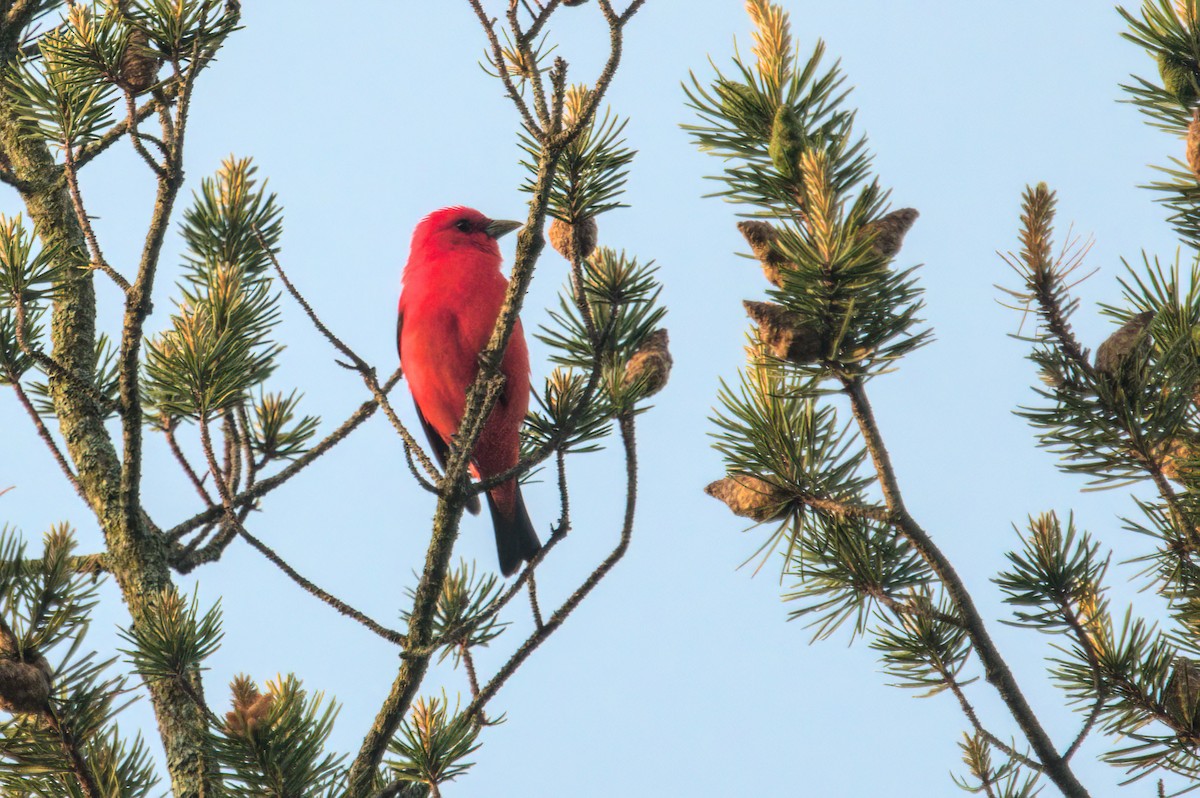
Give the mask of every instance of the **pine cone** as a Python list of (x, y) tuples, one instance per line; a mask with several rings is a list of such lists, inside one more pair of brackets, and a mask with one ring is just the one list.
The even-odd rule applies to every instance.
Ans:
[(774, 245), (778, 238), (778, 233), (771, 224), (763, 221), (747, 221), (738, 222), (737, 227), (749, 244), (755, 257), (759, 259), (767, 280), (776, 287), (782, 287), (782, 270), (794, 269), (795, 265), (783, 257)]
[(1168, 715), (1183, 731), (1190, 736), (1200, 732), (1200, 712), (1200, 672), (1193, 661), (1185, 657), (1177, 657), (1165, 689), (1162, 701)]
[(52, 672), (45, 658), (38, 654), (29, 662), (14, 658), (12, 654), (0, 654), (0, 710), (15, 713), (39, 714), (47, 710), (52, 684)]
[(556, 218), (550, 225), (549, 234), (549, 240), (557, 252), (570, 262), (572, 258), (572, 246), (574, 237), (578, 237), (580, 258), (585, 259), (590, 256), (595, 249), (597, 241), (598, 229), (594, 217), (584, 217), (572, 223), (568, 223)]
[(644, 388), (641, 394), (642, 398), (652, 396), (663, 388), (667, 383), (673, 362), (669, 349), (668, 331), (664, 329), (657, 329), (650, 334), (629, 360), (625, 368), (621, 388), (627, 389), (640, 383)]
[(157, 75), (162, 63), (161, 58), (154, 56), (149, 49), (149, 40), (147, 34), (139, 29), (134, 29), (130, 33), (119, 67), (119, 74), (121, 86), (134, 94), (145, 92), (157, 82)]
[(873, 221), (864, 226), (859, 233), (860, 238), (872, 237), (874, 251), (878, 256), (889, 259), (893, 257), (899, 252), (904, 238), (919, 216), (919, 212), (911, 208), (901, 208)]
[(789, 495), (774, 484), (758, 477), (739, 475), (724, 478), (711, 483), (704, 488), (705, 493), (725, 503), (735, 515), (748, 518), (760, 523), (784, 519), (789, 509)]
[(1154, 311), (1147, 311), (1134, 316), (1100, 345), (1095, 356), (1095, 367), (1097, 371), (1112, 376), (1124, 370), (1131, 361), (1131, 357), (1147, 339), (1148, 330), (1156, 314)]
[(777, 304), (745, 300), (743, 304), (749, 316), (758, 326), (758, 337), (772, 355), (778, 358), (799, 364), (812, 363), (826, 354), (826, 346), (820, 331), (811, 326), (804, 317)]

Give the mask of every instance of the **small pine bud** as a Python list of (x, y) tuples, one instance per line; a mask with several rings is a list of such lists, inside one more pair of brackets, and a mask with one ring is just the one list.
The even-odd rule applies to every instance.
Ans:
[(874, 253), (889, 260), (899, 252), (905, 236), (919, 216), (919, 212), (911, 208), (904, 208), (892, 212), (865, 225), (859, 233), (860, 237), (872, 237)]
[(1134, 316), (1100, 345), (1095, 356), (1095, 367), (1097, 371), (1109, 375), (1115, 375), (1129, 363), (1131, 355), (1146, 341), (1149, 328), (1156, 314), (1151, 310)]
[(725, 503), (735, 515), (748, 518), (760, 523), (782, 519), (788, 513), (789, 495), (774, 484), (758, 477), (739, 475), (724, 478), (713, 482), (705, 487), (705, 493)]
[(38, 655), (29, 661), (14, 658), (12, 654), (0, 654), (0, 710), (12, 713), (39, 714), (47, 710), (52, 683), (52, 672), (44, 657)]
[(673, 362), (669, 349), (668, 331), (664, 329), (657, 329), (649, 335), (629, 360), (625, 367), (622, 388), (627, 389), (639, 384), (644, 386), (639, 395), (643, 398), (652, 396), (663, 388), (667, 383)]
[(803, 138), (799, 122), (791, 106), (782, 102), (776, 111), (772, 125), (768, 153), (776, 169), (786, 178), (793, 179), (798, 176), (798, 161), (803, 148)]
[(572, 260), (572, 251), (575, 239), (578, 239), (579, 257), (584, 260), (591, 255), (595, 249), (597, 241), (598, 229), (594, 217), (585, 217), (570, 224), (559, 219), (554, 219), (549, 228), (549, 240), (556, 251), (569, 261)]
[(157, 75), (163, 60), (155, 56), (149, 48), (149, 40), (147, 34), (138, 28), (130, 32), (126, 46), (119, 65), (119, 76), (122, 87), (134, 94), (145, 92), (157, 82)]
[(1197, 723), (1200, 706), (1200, 672), (1193, 661), (1185, 657), (1177, 657), (1165, 689), (1162, 701), (1168, 715), (1173, 720), (1188, 733), (1195, 733), (1200, 730)]
[(267, 717), (274, 703), (275, 697), (272, 693), (261, 694), (256, 684), (247, 676), (238, 674), (230, 684), (232, 695), (232, 710), (225, 715), (227, 729), (232, 734), (251, 737)]
[(778, 288), (783, 286), (781, 270), (794, 269), (795, 265), (785, 259), (774, 245), (778, 237), (777, 231), (766, 221), (740, 221), (737, 226), (749, 244), (754, 255), (760, 262), (767, 280)]
[(1186, 142), (1186, 159), (1189, 166), (1195, 176), (1200, 180), (1200, 109), (1196, 109), (1193, 113), (1193, 118), (1189, 124)]
[(799, 364), (811, 363), (821, 358), (827, 352), (820, 331), (811, 326), (804, 317), (777, 304), (745, 300), (743, 304), (748, 314), (758, 327), (758, 337), (772, 355), (778, 358)]
[(1197, 71), (1197, 62), (1190, 58), (1180, 56), (1172, 52), (1164, 51), (1159, 54), (1157, 61), (1165, 92), (1174, 96), (1182, 106), (1190, 109), (1195, 103), (1197, 99), (1197, 79), (1200, 75)]
[(563, 105), (563, 121), (566, 126), (572, 125), (581, 115), (592, 94), (592, 90), (585, 84), (573, 84), (566, 89)]

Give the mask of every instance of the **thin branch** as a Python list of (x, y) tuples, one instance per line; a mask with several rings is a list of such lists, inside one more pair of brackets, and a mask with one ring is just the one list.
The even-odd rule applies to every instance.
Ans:
[(89, 217), (86, 211), (78, 183), (77, 168), (69, 141), (64, 147), (64, 171), (73, 207), (88, 246), (92, 263), (114, 281), (127, 294), (131, 288), (127, 279), (113, 268), (104, 257)]
[(537, 595), (535, 576), (533, 571), (530, 571), (529, 577), (527, 581), (528, 593), (531, 609), (535, 623), (535, 628), (540, 629), (545, 625), (542, 616)]
[[(80, 169), (119, 140), (128, 132), (131, 120), (127, 117), (117, 123), (97, 139), (81, 147), (75, 158), (76, 169)], [(155, 98), (146, 102), (135, 111), (134, 118), (138, 121), (142, 121), (173, 101), (167, 98), (166, 92), (156, 91)]]
[(9, 373), (9, 381), (15, 392), (19, 402), (31, 419), (39, 435), (50, 450), (54, 458), (77, 493), (87, 506), (91, 506), (85, 491), (77, 476), (25, 392), (17, 376)]
[(631, 539), (637, 495), (637, 460), (634, 415), (627, 414), (618, 419), (626, 462), (626, 496), (625, 511), (618, 544), (614, 549), (547, 621), (536, 629), (497, 672), (465, 711), (471, 716), (480, 712), (524, 661), (552, 634), (558, 629), (570, 614), (623, 557)]
[(1064, 602), (1059, 605), (1067, 624), (1085, 653), (1092, 676), (1096, 700), (1079, 733), (1063, 755), (1063, 760), (1069, 760), (1078, 750), (1098, 720), (1107, 702), (1108, 694), (1102, 675), (1102, 669), (1091, 637), (1072, 608)]
[[(139, 117), (139, 113), (134, 96), (130, 91), (126, 90), (125, 97), (128, 116), (126, 120), (128, 131), (135, 151), (156, 175), (160, 179), (168, 179), (168, 173), (165, 167), (153, 157), (141, 142), (141, 136), (137, 128)], [(158, 142), (160, 147), (169, 154), (170, 149), (165, 142)]]
[(983, 665), (987, 681), (995, 687), (1029, 742), (1036, 756), (1043, 764), (1046, 774), (1068, 798), (1083, 798), (1089, 794), (1071, 770), (1069, 765), (1058, 753), (1052, 741), (1025, 698), (1013, 674), (992, 640), (968, 590), (947, 558), (906, 509), (894, 470), (860, 378), (842, 377), (843, 388), (850, 398), (851, 409), (874, 465), (883, 495), (898, 528), (938, 576), (962, 618), (973, 648)]
[(467, 0), (478, 18), (490, 45), (492, 63), (504, 85), (509, 97), (519, 112), (527, 129), (543, 144), (547, 133), (539, 127), (507, 69), (501, 45), (495, 31), (495, 20), (488, 17), (479, 0)]
[(200, 423), (201, 440), (209, 467), (219, 491), (227, 522), (244, 539), (304, 590), (335, 609), (340, 613), (356, 621), (385, 640), (397, 645), (405, 645), (404, 635), (386, 628), (302, 576), (275, 552), (246, 530), (233, 510), (231, 493), (217, 470), (217, 461), (212, 445), (207, 419), (201, 416)]
[[(374, 413), (379, 404), (373, 399), (364, 402), (341, 425), (315, 446), (293, 461), (281, 471), (259, 482), (233, 497), (231, 503), (236, 508), (251, 505), (293, 477), (343, 440)], [(198, 513), (168, 530), (166, 534), (171, 539), (177, 540), (198, 527), (219, 520), (224, 510), (219, 506), (213, 506)], [(398, 368), (381, 387), (381, 392), (387, 394), (400, 379), (401, 373)]]
[[(274, 252), (268, 245), (260, 230), (254, 228), (253, 232), (258, 242), (270, 260), (287, 291), (301, 307), (317, 329), (334, 347), (351, 361), (354, 370), (358, 372), (376, 400), (383, 408), (386, 416), (400, 435), (407, 449), (415, 452), (418, 459), (432, 479), (436, 480), (440, 477), (440, 473), (424, 450), (399, 419), (386, 398), (386, 392), (381, 391), (373, 368), (329, 329), (322, 321), (311, 306), (290, 280)], [(432, 489), (432, 485), (422, 483)]]
[(507, 14), (510, 28), (513, 34), (513, 40), (523, 64), (528, 65), (530, 69), (529, 82), (532, 88), (534, 108), (543, 130), (552, 130), (552, 121), (549, 115), (544, 86), (539, 68), (534, 56), (532, 41), (526, 37), (521, 28), (519, 20), (519, 8), (517, 4), (510, 2)]
[(175, 434), (175, 422), (171, 422), (163, 429), (169, 448), (201, 498), (209, 506), (217, 506), (204, 486), (203, 481), (196, 472), (177, 442)]
[(969, 701), (957, 680), (950, 674), (943, 673), (947, 686), (958, 700), (963, 712), (977, 734), (1011, 758), (1038, 772), (1044, 771), (1041, 764), (1022, 754), (1002, 741), (982, 725), (974, 708)]

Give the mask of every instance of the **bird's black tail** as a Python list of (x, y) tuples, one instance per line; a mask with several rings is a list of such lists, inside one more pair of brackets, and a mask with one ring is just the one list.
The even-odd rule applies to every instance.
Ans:
[(522, 562), (530, 560), (540, 549), (541, 545), (525, 506), (519, 485), (515, 485), (515, 498), (512, 516), (508, 517), (498, 507), (490, 493), (486, 494), (493, 521), (501, 571), (506, 576), (510, 576), (518, 570)]

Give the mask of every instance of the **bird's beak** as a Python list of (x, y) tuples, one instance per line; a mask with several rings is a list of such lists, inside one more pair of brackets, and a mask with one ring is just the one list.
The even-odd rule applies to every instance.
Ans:
[(523, 223), (515, 221), (503, 220), (492, 220), (484, 228), (485, 232), (493, 239), (498, 239), (504, 235), (517, 229), (522, 227)]

